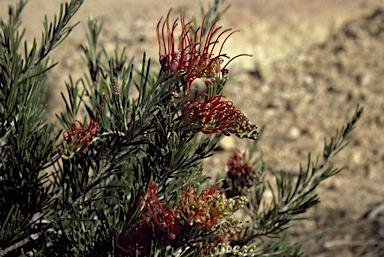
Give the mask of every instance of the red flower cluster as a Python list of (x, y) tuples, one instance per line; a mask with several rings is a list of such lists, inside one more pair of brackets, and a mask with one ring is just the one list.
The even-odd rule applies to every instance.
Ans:
[[(184, 107), (184, 113), (186, 116), (186, 120), (203, 127), (199, 131), (208, 134), (220, 132), (228, 136), (232, 133), (241, 138), (247, 138), (256, 139), (258, 132), (256, 125), (252, 125), (246, 116), (241, 111), (237, 110), (231, 101), (225, 101), (221, 100), (222, 96), (220, 95), (215, 95), (211, 97), (204, 93), (201, 93), (191, 102), (186, 103)], [(204, 96), (204, 101), (199, 103), (198, 99)]]
[[(191, 21), (186, 23), (183, 12), (181, 12), (179, 20), (177, 18), (172, 24), (170, 21), (170, 11), (163, 23), (161, 19), (157, 25), (157, 34), (159, 46), (160, 63), (163, 71), (169, 76), (175, 73), (183, 76), (183, 93), (182, 100), (186, 102), (184, 110), (187, 120), (203, 127), (199, 131), (208, 134), (221, 132), (226, 135), (233, 133), (241, 138), (245, 137), (255, 139), (257, 134), (257, 126), (251, 124), (244, 114), (235, 108), (232, 102), (228, 101), (222, 101), (220, 95), (209, 96), (206, 94), (201, 94), (196, 97), (194, 101), (189, 102), (191, 87), (192, 82), (196, 79), (203, 78), (207, 86), (211, 85), (214, 80), (220, 84), (220, 79), (228, 73), (226, 66), (234, 59), (240, 56), (250, 56), (245, 54), (241, 54), (231, 58), (222, 53), (224, 45), (230, 36), (234, 33), (230, 29), (222, 30), (221, 27), (217, 27), (217, 20), (208, 29), (205, 26), (207, 16), (204, 17), (201, 27), (194, 29)], [(181, 28), (181, 34), (176, 33), (178, 22), (180, 20)], [(202, 96), (206, 96), (203, 102), (198, 102), (197, 99)], [(224, 58), (229, 58), (227, 64), (223, 66)]]
[[(137, 251), (141, 253), (150, 248), (152, 241), (167, 237), (171, 240), (175, 240), (186, 231), (188, 231), (192, 228), (196, 228), (200, 231), (205, 232), (212, 232), (222, 222), (230, 218), (233, 213), (239, 209), (243, 208), (246, 201), (245, 197), (227, 199), (224, 192), (219, 191), (216, 184), (207, 190), (203, 190), (198, 196), (195, 188), (189, 186), (186, 192), (182, 189), (182, 198), (180, 204), (173, 208), (164, 208), (161, 203), (157, 195), (155, 183), (150, 183), (147, 196), (143, 192), (142, 197), (145, 207), (150, 215), (149, 218), (143, 213), (141, 200), (138, 206), (139, 211), (143, 219), (137, 225), (126, 232), (118, 235), (115, 240), (116, 246), (126, 253), (133, 254)], [(122, 236), (122, 239), (118, 239)]]
[(76, 120), (72, 122), (71, 129), (70, 131), (67, 130), (63, 132), (63, 136), (65, 141), (66, 141), (67, 145), (66, 149), (72, 152), (81, 152), (90, 145), (91, 142), (96, 135), (96, 131), (98, 124), (98, 120), (91, 119), (91, 120), (87, 128), (85, 129), (83, 125), (80, 121)]
[(225, 188), (229, 187), (231, 189), (227, 191), (229, 197), (240, 195), (244, 195), (246, 190), (250, 187), (255, 184), (254, 182), (257, 177), (258, 172), (253, 166), (248, 163), (245, 153), (241, 154), (239, 150), (236, 150), (234, 154), (228, 159), (227, 166), (228, 171), (227, 172), (227, 177), (224, 182)]
[[(247, 54), (239, 55), (230, 59), (224, 67), (222, 67), (224, 57), (229, 58), (226, 54), (222, 54), (223, 47), (228, 38), (237, 31), (232, 32), (228, 29), (220, 32), (221, 27), (217, 27), (217, 21), (213, 23), (207, 31), (207, 35), (203, 35), (205, 28), (204, 26), (206, 17), (204, 17), (201, 27), (194, 31), (191, 21), (186, 23), (182, 11), (180, 15), (181, 31), (180, 36), (176, 36), (177, 18), (171, 26), (170, 19), (170, 11), (164, 22), (160, 20), (157, 26), (157, 34), (159, 46), (160, 63), (162, 67), (162, 71), (170, 75), (176, 72), (179, 74), (185, 74), (184, 96), (190, 96), (190, 87), (193, 81), (198, 78), (212, 79), (223, 76), (227, 74), (226, 66), (234, 59)], [(225, 37), (220, 46), (218, 39)], [(213, 54), (219, 44), (218, 54)], [(175, 43), (177, 37), (178, 39), (178, 44)], [(211, 83), (206, 82), (207, 86)]]
[(119, 242), (119, 235), (116, 236), (115, 242), (117, 247), (126, 253), (134, 254), (137, 251), (142, 252), (149, 248), (152, 240), (156, 238), (162, 238), (167, 235), (169, 239), (174, 240), (179, 233), (180, 229), (180, 225), (173, 212), (170, 208), (164, 208), (158, 198), (156, 191), (156, 184), (152, 182), (149, 185), (148, 194), (147, 198), (143, 192), (142, 195), (142, 200), (144, 201), (144, 205), (150, 214), (149, 218), (143, 213), (141, 201), (139, 202), (138, 209), (143, 219), (138, 224), (138, 225), (128, 231), (124, 237), (123, 242), (123, 247)]
[(227, 174), (230, 178), (235, 179), (248, 178), (246, 179), (253, 180), (255, 177), (257, 172), (254, 167), (248, 164), (245, 153), (241, 154), (239, 150), (237, 148), (234, 154), (234, 155), (230, 157), (227, 163), (228, 170)]
[(66, 141), (66, 150), (71, 154), (78, 153), (76, 152), (81, 152), (89, 146), (96, 135), (102, 107), (104, 100), (104, 95), (98, 112), (96, 120), (92, 118), (87, 128), (84, 128), (83, 124), (78, 120), (73, 121), (71, 125), (71, 131), (65, 130), (63, 133), (64, 140)]
[(196, 192), (196, 188), (189, 186), (187, 191), (182, 190), (182, 200), (180, 206), (176, 207), (177, 212), (182, 218), (190, 226), (194, 226), (194, 225), (205, 228), (208, 231), (213, 231), (216, 225), (222, 220), (223, 216), (223, 204), (220, 204), (225, 200), (223, 199), (227, 200), (224, 192), (220, 192), (216, 186), (215, 184), (207, 190), (203, 190), (199, 196), (198, 196)]
[(210, 239), (210, 243), (203, 245), (203, 251), (212, 245), (229, 240), (228, 236), (238, 232), (239, 223), (236, 218), (233, 217), (234, 213), (243, 208), (247, 201), (246, 197), (242, 196), (239, 197), (227, 198), (226, 194), (215, 185), (214, 185), (207, 190), (203, 190), (198, 196), (196, 192), (196, 188), (189, 186), (186, 192), (182, 189), (182, 200), (180, 205), (176, 208), (176, 212), (189, 226), (193, 226), (197, 228), (201, 231), (204, 231), (209, 233), (216, 231), (220, 232), (214, 237)]
[(156, 183), (150, 183), (148, 191), (148, 198), (145, 197), (144, 192), (142, 195), (142, 199), (144, 200), (145, 206), (149, 212), (152, 217), (148, 218), (144, 214), (141, 209), (141, 204), (139, 204), (139, 210), (145, 222), (149, 227), (153, 227), (155, 235), (160, 235), (164, 232), (167, 232), (168, 238), (171, 239), (176, 239), (177, 230), (179, 225), (174, 215), (173, 211), (169, 208), (164, 209), (158, 198), (156, 191)]

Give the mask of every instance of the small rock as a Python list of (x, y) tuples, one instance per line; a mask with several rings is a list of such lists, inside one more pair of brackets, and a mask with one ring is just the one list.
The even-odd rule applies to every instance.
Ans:
[(374, 178), (375, 175), (374, 172), (376, 169), (375, 169), (370, 165), (365, 165), (365, 177), (370, 180)]
[(357, 151), (356, 151), (352, 154), (352, 158), (353, 162), (357, 163), (358, 164), (362, 162), (362, 156), (361, 152)]
[(305, 85), (308, 87), (312, 87), (314, 82), (314, 80), (312, 76), (306, 76), (304, 80), (305, 81)]
[(301, 130), (296, 127), (292, 127), (290, 130), (290, 137), (293, 139), (295, 139), (299, 137), (301, 133), (300, 131)]

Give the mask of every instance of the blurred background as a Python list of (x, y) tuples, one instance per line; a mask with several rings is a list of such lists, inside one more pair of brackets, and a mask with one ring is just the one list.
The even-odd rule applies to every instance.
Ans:
[[(321, 184), (317, 190), (322, 202), (306, 215), (311, 220), (304, 220), (284, 233), (292, 235), (292, 241), (300, 241), (308, 256), (384, 256), (384, 79), (384, 1), (377, 0), (226, 0), (231, 6), (220, 23), (225, 28), (240, 30), (227, 41), (224, 50), (229, 56), (246, 53), (254, 56), (238, 58), (229, 65), (229, 79), (224, 94), (255, 123), (266, 128), (259, 145), (269, 170), (282, 170), (296, 174), (301, 162), (305, 167), (308, 153), (322, 154), (324, 139), (331, 136), (352, 117), (356, 105), (361, 104), (365, 108), (363, 116), (352, 135), (350, 144), (332, 162), (338, 167), (346, 167), (341, 173)], [(47, 117), (55, 119), (54, 114), (63, 110), (63, 103), (60, 95), (70, 74), (76, 80), (87, 70), (82, 58), (81, 44), (86, 44), (87, 22), (89, 15), (104, 23), (99, 43), (112, 55), (117, 42), (120, 48), (126, 46), (128, 59), (135, 57), (135, 63), (140, 64), (143, 52), (152, 59), (154, 72), (159, 69), (156, 30), (157, 22), (173, 7), (173, 19), (184, 9), (188, 18), (195, 15), (198, 20), (202, 19), (199, 1), (165, 0), (161, 1), (137, 0), (87, 0), (73, 20), (80, 22), (68, 39), (53, 52), (53, 61), (59, 62), (52, 72), (47, 93), (48, 107)], [(44, 15), (52, 20), (62, 1), (30, 0), (22, 16), (23, 26), (27, 29), (25, 38), (40, 40)], [(243, 152), (252, 142), (226, 136), (221, 145), (222, 150), (205, 162), (207, 174), (213, 175), (223, 171), (227, 159), (237, 147)], [(0, 18), (7, 19), (7, 5), (16, 4), (17, 0), (0, 0)], [(203, 4), (208, 7), (208, 0)]]

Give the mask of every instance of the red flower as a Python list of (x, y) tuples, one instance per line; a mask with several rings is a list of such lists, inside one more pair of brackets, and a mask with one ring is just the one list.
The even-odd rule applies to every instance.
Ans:
[(185, 221), (191, 226), (199, 226), (204, 228), (209, 231), (212, 231), (215, 227), (221, 220), (222, 210), (220, 208), (216, 208), (219, 201), (219, 199), (226, 199), (225, 194), (222, 192), (217, 191), (216, 184), (207, 190), (203, 190), (199, 196), (197, 196), (196, 189), (189, 186), (186, 192), (182, 189), (182, 200), (179, 206), (177, 207), (175, 212)]
[(66, 130), (63, 133), (64, 140), (66, 141), (66, 150), (73, 154), (79, 152), (81, 152), (89, 146), (96, 135), (102, 107), (104, 100), (104, 96), (103, 96), (96, 120), (92, 118), (87, 128), (84, 128), (83, 124), (78, 120), (72, 122), (70, 131)]
[(167, 232), (168, 238), (171, 239), (175, 239), (178, 233), (178, 222), (174, 216), (173, 211), (169, 208), (164, 209), (158, 198), (156, 191), (156, 184), (152, 182), (149, 185), (148, 194), (148, 198), (146, 198), (144, 193), (142, 194), (142, 198), (144, 202), (147, 209), (151, 216), (149, 218), (145, 216), (141, 209), (141, 204), (139, 204), (139, 210), (145, 222), (149, 227), (153, 228), (155, 235), (160, 235), (164, 232)]
[[(142, 198), (145, 207), (151, 216), (147, 217), (142, 210), (142, 206), (141, 201), (139, 202), (138, 209), (143, 219), (133, 228), (129, 229), (127, 233), (121, 233), (116, 237), (115, 242), (117, 247), (126, 253), (133, 254), (137, 251), (142, 253), (149, 249), (153, 240), (158, 240), (168, 236), (168, 238), (172, 240), (176, 239), (176, 236), (180, 234), (180, 225), (173, 212), (170, 208), (164, 208), (158, 198), (156, 191), (156, 183), (150, 182), (147, 196), (142, 192)], [(123, 238), (119, 241), (119, 236), (123, 234)]]
[(241, 154), (239, 150), (237, 148), (234, 154), (234, 155), (229, 158), (227, 164), (228, 170), (227, 175), (232, 179), (238, 179), (247, 178), (248, 180), (252, 180), (254, 179), (256, 175), (256, 171), (254, 167), (248, 164), (245, 153)]
[[(203, 34), (206, 28), (204, 27), (206, 16), (204, 18), (201, 26), (194, 32), (192, 21), (186, 22), (182, 11), (180, 15), (181, 33), (176, 35), (177, 19), (171, 25), (170, 20), (170, 10), (165, 21), (160, 20), (157, 26), (157, 34), (159, 46), (160, 63), (162, 67), (162, 71), (170, 75), (175, 72), (180, 75), (185, 74), (184, 96), (190, 96), (190, 87), (193, 81), (198, 78), (213, 79), (227, 75), (226, 67), (233, 59), (247, 54), (241, 54), (230, 59), (223, 68), (222, 65), (224, 61), (223, 58), (229, 58), (227, 55), (222, 53), (223, 48), (226, 41), (234, 33), (229, 29), (221, 31), (221, 27), (217, 27), (217, 21), (212, 24), (205, 36)], [(219, 39), (225, 36), (224, 40), (219, 44)], [(218, 53), (214, 53), (218, 47)], [(178, 45), (176, 42), (178, 38)]]
[(174, 208), (164, 208), (158, 198), (156, 191), (156, 184), (151, 181), (147, 194), (142, 193), (142, 199), (149, 214), (147, 217), (142, 210), (142, 205), (141, 200), (138, 206), (142, 219), (136, 226), (130, 229), (126, 233), (122, 232), (116, 236), (115, 243), (117, 247), (126, 253), (131, 254), (138, 252), (142, 254), (149, 249), (153, 241), (163, 240), (167, 237), (171, 240), (176, 240), (183, 232), (190, 231), (191, 227), (203, 233), (209, 233), (213, 231), (224, 222), (233, 222), (232, 215), (238, 210), (244, 207), (247, 200), (245, 197), (236, 197), (228, 199), (223, 191), (220, 191), (215, 184), (207, 190), (203, 190), (198, 196), (195, 187), (189, 186), (186, 192), (182, 187), (182, 198), (180, 203)]
[(213, 231), (223, 222), (230, 220), (232, 215), (238, 210), (244, 207), (244, 205), (247, 201), (245, 197), (227, 198), (224, 192), (218, 189), (217, 185), (213, 185), (207, 190), (203, 190), (198, 196), (195, 188), (189, 186), (186, 192), (182, 188), (182, 202), (175, 208), (175, 212), (180, 219), (185, 221), (190, 226), (200, 227), (209, 232)]
[(224, 186), (223, 186), (227, 193), (229, 197), (240, 195), (245, 195), (247, 189), (255, 185), (255, 180), (257, 177), (257, 170), (251, 165), (247, 161), (245, 153), (241, 154), (239, 150), (236, 150), (233, 156), (228, 159), (227, 166), (228, 171), (227, 172), (227, 176), (224, 182)]
[(89, 124), (87, 128), (85, 130), (83, 125), (80, 121), (76, 120), (72, 122), (71, 129), (70, 131), (67, 130), (63, 132), (63, 136), (65, 140), (67, 143), (67, 149), (70, 151), (77, 152), (81, 152), (90, 145), (91, 141), (92, 141), (96, 134), (96, 130), (98, 125), (98, 121), (93, 119), (92, 119)]
[[(241, 111), (237, 110), (231, 101), (225, 101), (221, 100), (222, 96), (220, 95), (209, 96), (205, 93), (201, 93), (191, 102), (186, 103), (184, 107), (184, 113), (186, 116), (186, 120), (203, 127), (198, 130), (207, 134), (216, 133), (220, 132), (228, 136), (232, 133), (241, 138), (245, 137), (247, 138), (256, 139), (258, 132), (256, 125), (252, 125), (246, 116)], [(200, 97), (204, 97), (204, 102), (197, 102)]]

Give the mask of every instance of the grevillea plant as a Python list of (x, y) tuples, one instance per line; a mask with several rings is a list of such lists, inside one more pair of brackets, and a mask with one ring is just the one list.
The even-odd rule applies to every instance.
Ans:
[[(89, 19), (87, 44), (82, 45), (87, 73), (76, 82), (70, 77), (62, 94), (65, 111), (57, 115), (58, 120), (44, 119), (43, 95), (49, 70), (54, 66), (47, 58), (75, 27), (67, 25), (84, 1), (76, 0), (61, 5), (60, 12), (51, 23), (46, 17), (41, 44), (24, 42), (20, 28), (22, 11), (27, 2), (21, 0), (15, 7), (10, 6), (8, 21), (1, 19), (0, 29), (0, 256), (298, 256), (302, 254), (299, 244), (291, 241), (280, 233), (288, 228), (320, 200), (313, 191), (320, 182), (340, 171), (328, 164), (330, 159), (346, 145), (346, 139), (361, 115), (363, 109), (358, 106), (352, 119), (325, 144), (323, 154), (313, 163), (310, 158), (305, 170), (300, 166), (296, 180), (282, 172), (273, 172), (274, 183), (265, 181), (266, 167), (273, 168), (264, 163), (257, 146), (260, 136), (257, 126), (223, 94), (223, 90), (230, 82), (227, 77), (232, 74), (230, 63), (239, 57), (250, 58), (249, 54), (240, 53), (232, 58), (225, 54), (225, 44), (237, 32), (219, 27), (222, 1), (216, 1), (202, 17), (202, 22), (171, 11), (152, 28), (157, 33), (159, 53), (159, 69), (151, 68), (151, 62), (144, 53), (141, 67), (134, 69), (133, 60), (128, 61), (125, 50), (117, 49), (112, 57), (104, 48), (97, 48), (101, 27), (97, 20)], [(250, 142), (250, 151), (235, 150), (217, 178), (211, 178), (204, 172), (203, 159), (211, 157), (223, 136), (236, 136)], [(268, 205), (263, 204), (263, 194), (269, 189), (274, 197)], [(204, 81), (204, 88), (197, 91), (196, 80)], [(132, 93), (133, 87), (139, 92), (137, 98)]]

